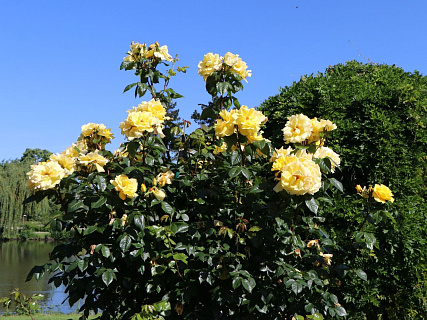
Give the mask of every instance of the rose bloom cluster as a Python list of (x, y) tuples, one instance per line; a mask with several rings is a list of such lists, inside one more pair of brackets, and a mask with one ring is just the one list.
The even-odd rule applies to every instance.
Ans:
[(151, 60), (157, 59), (171, 62), (173, 60), (171, 56), (168, 52), (168, 47), (165, 45), (160, 47), (158, 42), (157, 42), (148, 46), (144, 43), (143, 44), (132, 41), (130, 47), (130, 51), (127, 52), (127, 56), (122, 60), (125, 62), (137, 62), (143, 59), (153, 59)]
[[(290, 194), (295, 195), (313, 194), (320, 190), (321, 184), (321, 171), (319, 166), (313, 159), (329, 158), (331, 161), (331, 173), (335, 172), (335, 168), (340, 165), (340, 156), (330, 148), (323, 146), (323, 141), (318, 146), (313, 154), (307, 152), (305, 149), (295, 150), (292, 147), (276, 149), (270, 161), (273, 162), (271, 171), (277, 171), (275, 179), (279, 181), (274, 189), (277, 192), (284, 190)], [(301, 114), (289, 117), (284, 129), (283, 128), (285, 142), (301, 143), (305, 141), (312, 142), (320, 142), (322, 138), (322, 132), (334, 130), (337, 126), (328, 120), (309, 119), (307, 116)]]
[(127, 111), (128, 115), (127, 119), (123, 122), (120, 123), (121, 133), (126, 136), (129, 141), (133, 140), (133, 139), (142, 137), (146, 132), (152, 132), (159, 135), (159, 136), (164, 137), (162, 129), (163, 129), (163, 122), (169, 119), (169, 117), (166, 117), (166, 110), (163, 106), (160, 101), (153, 99), (147, 102), (143, 102), (136, 107), (134, 107), (130, 110)]
[(264, 116), (261, 112), (254, 109), (250, 109), (246, 106), (242, 105), (240, 109), (233, 109), (229, 111), (224, 109), (219, 113), (220, 119), (217, 120), (214, 126), (216, 136), (219, 138), (237, 133), (245, 136), (250, 142), (257, 141), (262, 139), (262, 131), (260, 131), (260, 127), (267, 121), (267, 117)]
[(227, 52), (222, 58), (218, 54), (208, 53), (205, 55), (203, 60), (199, 62), (198, 67), (198, 74), (202, 76), (205, 81), (206, 81), (208, 77), (214, 73), (214, 72), (223, 70), (226, 71), (230, 71), (235, 74), (238, 75), (247, 82), (246, 78), (251, 76), (251, 70), (247, 70), (247, 65), (238, 55)]
[(48, 161), (32, 165), (31, 170), (27, 173), (28, 179), (27, 185), (29, 189), (36, 191), (52, 189), (56, 187), (64, 177), (71, 175), (77, 169), (89, 173), (95, 171), (104, 172), (104, 166), (110, 161), (100, 154), (98, 149), (103, 149), (106, 143), (110, 143), (113, 136), (110, 129), (108, 129), (102, 124), (89, 123), (81, 127), (82, 131), (76, 143), (74, 143), (64, 151), (58, 154), (52, 154)]
[(283, 129), (282, 129), (284, 137), (285, 143), (305, 143), (320, 142), (323, 137), (323, 135), (332, 130), (336, 129), (336, 125), (329, 120), (319, 120), (316, 118), (311, 119), (305, 115), (301, 114), (289, 116), (288, 121)]
[(111, 133), (111, 129), (107, 128), (104, 124), (89, 123), (81, 127), (82, 132), (79, 137), (77, 141), (82, 141), (86, 145), (86, 149), (104, 149), (105, 145), (106, 144), (110, 143), (113, 138), (113, 134)]

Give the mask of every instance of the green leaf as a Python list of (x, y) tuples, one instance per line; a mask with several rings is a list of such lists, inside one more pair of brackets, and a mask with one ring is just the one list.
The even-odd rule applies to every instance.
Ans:
[(83, 209), (88, 210), (88, 208), (84, 203), (82, 200), (76, 200), (78, 199), (74, 200), (68, 205), (68, 212), (72, 213), (73, 212), (77, 211), (79, 209)]
[(356, 275), (360, 277), (359, 278), (363, 279), (361, 280), (367, 281), (367, 275), (363, 270), (359, 269), (356, 270)]
[(147, 90), (147, 84), (139, 82), (138, 81), (136, 90), (137, 92), (139, 97), (140, 97), (144, 96)]
[(256, 285), (256, 284), (255, 280), (251, 277), (247, 278), (248, 279), (241, 278), (242, 280), (242, 284), (245, 289), (249, 292), (253, 292), (252, 291)]
[(233, 167), (233, 168), (229, 170), (228, 174), (230, 178), (234, 178), (235, 177), (239, 174), (240, 174), (241, 170), (241, 167)]
[(97, 201), (92, 203), (91, 206), (92, 209), (98, 208), (105, 204), (107, 200), (105, 197), (101, 196)]
[(231, 155), (231, 164), (232, 166), (239, 165), (241, 164), (242, 158), (239, 152), (236, 150), (237, 151), (233, 151)]
[(110, 251), (108, 247), (104, 245), (102, 245), (101, 250), (102, 255), (106, 258), (108, 258), (110, 255)]
[(233, 289), (237, 289), (242, 283), (242, 278), (240, 277), (235, 277), (232, 281), (232, 287)]
[(164, 212), (169, 213), (167, 214), (172, 214), (174, 210), (172, 206), (168, 203), (163, 201), (162, 203), (161, 201), (161, 206)]
[(135, 215), (133, 219), (135, 226), (142, 231), (142, 229), (143, 231), (145, 227), (145, 223), (144, 216), (142, 215)]
[(318, 208), (318, 204), (316, 200), (312, 196), (305, 200), (305, 203), (308, 209), (315, 214), (317, 214)]
[(244, 167), (241, 167), (241, 172), (244, 177), (249, 180), (251, 176), (251, 174), (249, 170)]
[(177, 233), (181, 233), (186, 232), (189, 228), (188, 224), (184, 222), (175, 222), (171, 224), (171, 231), (176, 234)]
[(94, 180), (94, 181), (98, 186), (100, 190), (101, 191), (105, 191), (105, 188), (106, 190), (108, 184), (107, 183), (105, 177), (98, 175), (97, 175)]
[(131, 244), (131, 239), (129, 235), (125, 234), (121, 239), (119, 242), (119, 246), (123, 253), (124, 252), (125, 252), (130, 248)]
[(338, 180), (334, 178), (330, 178), (329, 180), (331, 184), (337, 188), (337, 189), (343, 193), (344, 192), (342, 183), (338, 181)]
[(83, 233), (84, 235), (88, 235), (96, 231), (97, 231), (97, 226), (93, 225), (90, 225), (92, 226), (87, 226), (89, 227), (85, 228)]
[(123, 93), (126, 92), (136, 85), (137, 85), (137, 83), (134, 83), (127, 85), (124, 90)]
[(337, 306), (336, 308), (335, 306), (335, 311), (337, 315), (342, 317), (347, 316), (346, 310), (341, 306)]
[(183, 261), (186, 265), (187, 263), (187, 258), (188, 258), (186, 254), (182, 253), (176, 253), (173, 255), (173, 259), (179, 261)]
[(108, 286), (110, 285), (114, 278), (115, 280), (116, 278), (116, 277), (113, 270), (109, 269), (107, 269), (107, 270), (103, 272), (102, 277), (102, 281)]

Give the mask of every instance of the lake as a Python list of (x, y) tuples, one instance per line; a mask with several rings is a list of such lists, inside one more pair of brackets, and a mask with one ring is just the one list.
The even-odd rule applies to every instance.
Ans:
[[(37, 241), (27, 241), (23, 242), (17, 241), (10, 241), (8, 242), (0, 242), (0, 297), (5, 297), (10, 296), (10, 292), (17, 288), (28, 297), (35, 293), (42, 293), (45, 297), (40, 303), (44, 311), (58, 311), (62, 313), (70, 313), (75, 311), (79, 308), (77, 304), (70, 308), (68, 302), (62, 303), (66, 296), (64, 292), (65, 287), (54, 288), (53, 284), (48, 284), (49, 274), (38, 281), (34, 279), (28, 282), (25, 282), (26, 277), (34, 265), (43, 265), (49, 261), (49, 252), (51, 252), (57, 243), (53, 242)], [(6, 310), (0, 305), (0, 314)]]

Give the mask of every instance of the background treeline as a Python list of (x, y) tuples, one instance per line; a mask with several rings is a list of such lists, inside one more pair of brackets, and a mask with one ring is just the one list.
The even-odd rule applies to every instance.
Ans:
[(26, 174), (30, 169), (31, 164), (48, 159), (51, 153), (47, 150), (33, 149), (27, 149), (20, 159), (5, 161), (0, 162), (0, 239), (23, 239), (35, 236), (34, 231), (42, 231), (47, 229), (42, 226), (47, 223), (51, 215), (56, 209), (49, 200), (45, 199), (39, 202), (32, 202), (24, 205), (23, 202), (31, 194), (27, 187), (27, 178)]
[[(367, 278), (366, 282), (357, 277), (345, 277), (347, 271), (340, 269), (338, 264), (334, 271), (342, 277), (334, 291), (349, 313), (349, 319), (427, 319), (427, 288), (426, 284), (427, 274), (426, 220), (427, 208), (426, 198), (427, 184), (427, 78), (417, 72), (409, 73), (395, 66), (350, 61), (345, 64), (330, 66), (325, 72), (302, 77), (299, 81), (281, 89), (279, 94), (266, 100), (260, 108), (269, 119), (263, 135), (272, 140), (274, 145), (283, 141), (282, 130), (289, 115), (302, 113), (308, 116), (332, 120), (338, 127), (328, 139), (328, 146), (341, 155), (341, 171), (336, 174), (345, 187), (345, 194), (334, 194), (331, 205), (323, 206), (322, 214), (326, 219), (326, 226), (341, 246), (340, 252), (334, 252), (334, 261), (342, 261), (344, 265), (356, 260), (356, 267), (365, 270)], [(369, 250), (355, 247), (347, 238), (363, 221), (365, 214), (354, 202), (357, 197), (355, 188), (356, 184), (368, 186), (376, 183), (388, 185), (394, 193), (396, 201), (378, 214), (369, 216), (361, 231), (374, 232), (378, 243)]]

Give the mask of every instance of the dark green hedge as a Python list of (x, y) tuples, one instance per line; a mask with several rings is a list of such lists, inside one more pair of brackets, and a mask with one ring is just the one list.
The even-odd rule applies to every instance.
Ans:
[[(338, 127), (328, 139), (328, 145), (341, 155), (341, 171), (336, 174), (345, 187), (345, 195), (338, 196), (333, 205), (325, 209), (323, 213), (332, 232), (341, 238), (358, 226), (360, 208), (356, 205), (355, 184), (370, 185), (380, 183), (388, 185), (395, 195), (396, 202), (387, 206), (389, 218), (373, 217), (370, 222), (380, 227), (375, 235), (380, 245), (371, 251), (362, 254), (358, 248), (343, 246), (341, 259), (352, 256), (358, 256), (359, 267), (366, 271), (369, 281), (344, 279), (337, 287), (337, 295), (344, 301), (352, 319), (427, 319), (425, 300), (427, 293), (425, 282), (427, 266), (425, 259), (427, 254), (426, 235), (427, 146), (427, 78), (417, 72), (409, 73), (395, 66), (372, 64), (364, 64), (354, 60), (346, 63), (328, 67), (325, 72), (301, 77), (300, 81), (281, 89), (279, 94), (269, 98), (261, 104), (260, 109), (269, 119), (263, 135), (272, 140), (273, 144), (283, 143), (282, 130), (289, 115), (302, 113), (310, 117), (331, 119)], [(369, 223), (363, 227), (369, 231)]]

